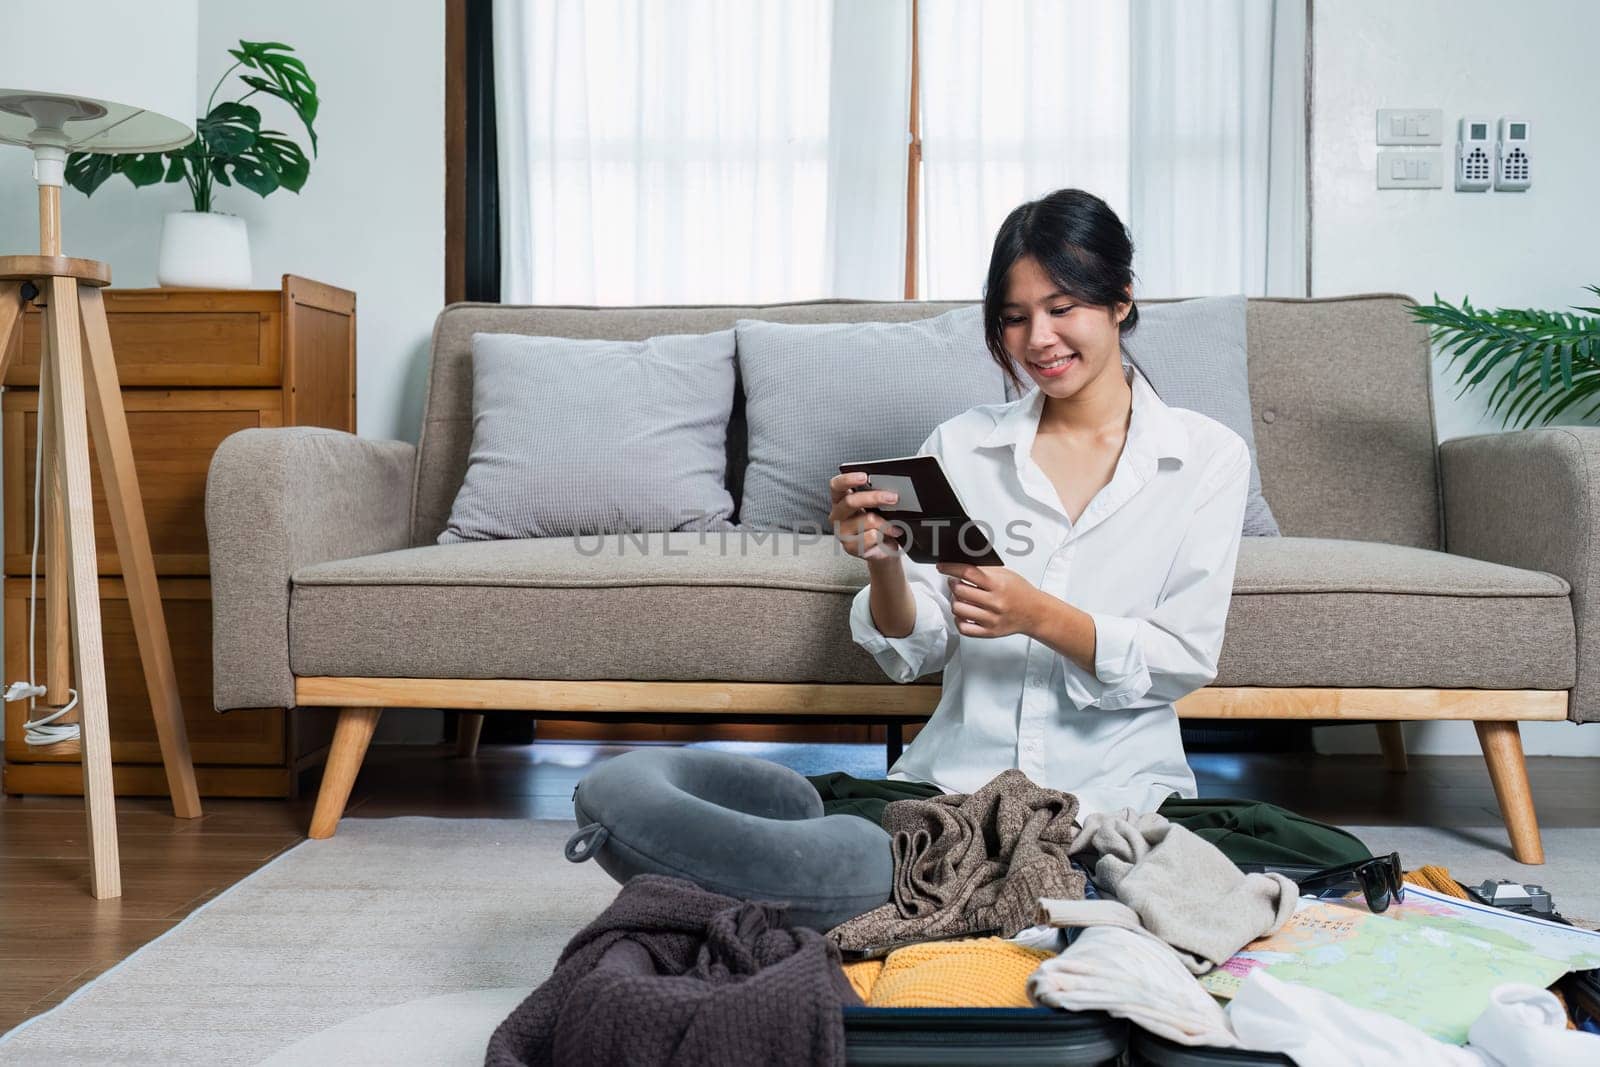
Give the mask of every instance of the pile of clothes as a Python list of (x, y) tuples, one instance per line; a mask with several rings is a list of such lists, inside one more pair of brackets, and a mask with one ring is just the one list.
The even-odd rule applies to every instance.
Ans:
[(824, 932), (788, 926), (782, 904), (737, 900), (674, 878), (642, 874), (628, 881), (610, 907), (567, 945), (553, 974), (493, 1033), (486, 1062), (493, 1067), (545, 1064), (844, 1064), (844, 1007), (1052, 1007), (1071, 1012), (1102, 1011), (1182, 1045), (1284, 1052), (1304, 1067), (1347, 1063), (1540, 1064), (1600, 1063), (1600, 1037), (1566, 1030), (1566, 1015), (1552, 993), (1531, 987), (1501, 986), (1463, 1048), (1437, 1041), (1402, 1021), (1351, 1006), (1325, 993), (1256, 974), (1225, 1010), (1196, 980), (1251, 942), (1281, 928), (1295, 912), (1300, 887), (1279, 873), (1246, 873), (1200, 832), (1158, 813), (1092, 813), (1079, 818), (1077, 799), (1008, 770), (971, 795), (929, 795), (894, 801), (877, 809), (893, 841), (894, 881), (891, 901)]

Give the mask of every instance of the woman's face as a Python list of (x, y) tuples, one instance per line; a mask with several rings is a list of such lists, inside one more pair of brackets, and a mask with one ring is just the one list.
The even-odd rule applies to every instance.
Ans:
[(1071, 397), (1111, 368), (1121, 374), (1119, 321), (1127, 314), (1129, 303), (1108, 307), (1083, 304), (1065, 294), (1032, 256), (1020, 258), (1008, 272), (1006, 300), (1001, 310), (1002, 339), (1007, 352), (1047, 396), (1059, 399)]

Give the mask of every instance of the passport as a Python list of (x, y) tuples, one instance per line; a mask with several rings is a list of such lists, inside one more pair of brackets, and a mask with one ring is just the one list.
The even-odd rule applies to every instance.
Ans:
[(928, 564), (967, 563), (982, 566), (1004, 566), (1003, 561), (995, 550), (985, 529), (972, 520), (936, 456), (914, 456), (880, 460), (845, 463), (839, 466), (840, 473), (865, 472), (868, 476), (867, 489), (897, 492), (899, 499), (894, 507), (869, 509), (902, 526), (909, 532), (901, 548), (912, 561)]

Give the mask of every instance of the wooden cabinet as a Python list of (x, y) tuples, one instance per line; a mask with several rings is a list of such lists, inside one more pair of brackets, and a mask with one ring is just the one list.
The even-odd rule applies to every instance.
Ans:
[[(244, 428), (310, 425), (355, 430), (355, 293), (287, 274), (279, 291), (165, 290), (105, 290), (106, 310), (200, 793), (213, 796), (292, 796), (297, 771), (325, 752), (331, 717), (289, 716), (282, 708), (217, 713), (211, 705), (211, 613), (204, 508), (205, 481), (213, 452), (227, 435)], [(4, 683), (28, 677), (28, 622), (41, 316), (29, 309), (0, 404), (0, 464), (3, 468)], [(97, 469), (92, 463), (114, 781), (119, 795), (164, 795), (166, 786), (118, 558)], [(76, 743), (34, 748), (24, 742), (25, 701), (5, 705), (4, 792), (76, 794), (82, 791)], [(35, 675), (43, 685), (45, 593), (43, 548), (38, 561)]]
[[(282, 425), (281, 391), (262, 389), (190, 389), (186, 390), (124, 389), (123, 399), (157, 575), (205, 575), (209, 573), (204, 516), (204, 492), (211, 456), (224, 438), (241, 429)], [(3, 397), (4, 527), (4, 567), (7, 575), (28, 575), (31, 548), (38, 402), (37, 390), (8, 389)], [(122, 574), (113, 531), (99, 479), (94, 478), (95, 538), (100, 574)]]

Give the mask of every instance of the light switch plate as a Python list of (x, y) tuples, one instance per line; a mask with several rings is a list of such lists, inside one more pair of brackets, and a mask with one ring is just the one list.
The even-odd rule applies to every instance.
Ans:
[(1378, 109), (1376, 143), (1380, 145), (1443, 145), (1443, 111), (1439, 109)]
[(1442, 152), (1437, 151), (1380, 151), (1378, 155), (1377, 174), (1379, 189), (1419, 189), (1442, 188), (1444, 173)]

